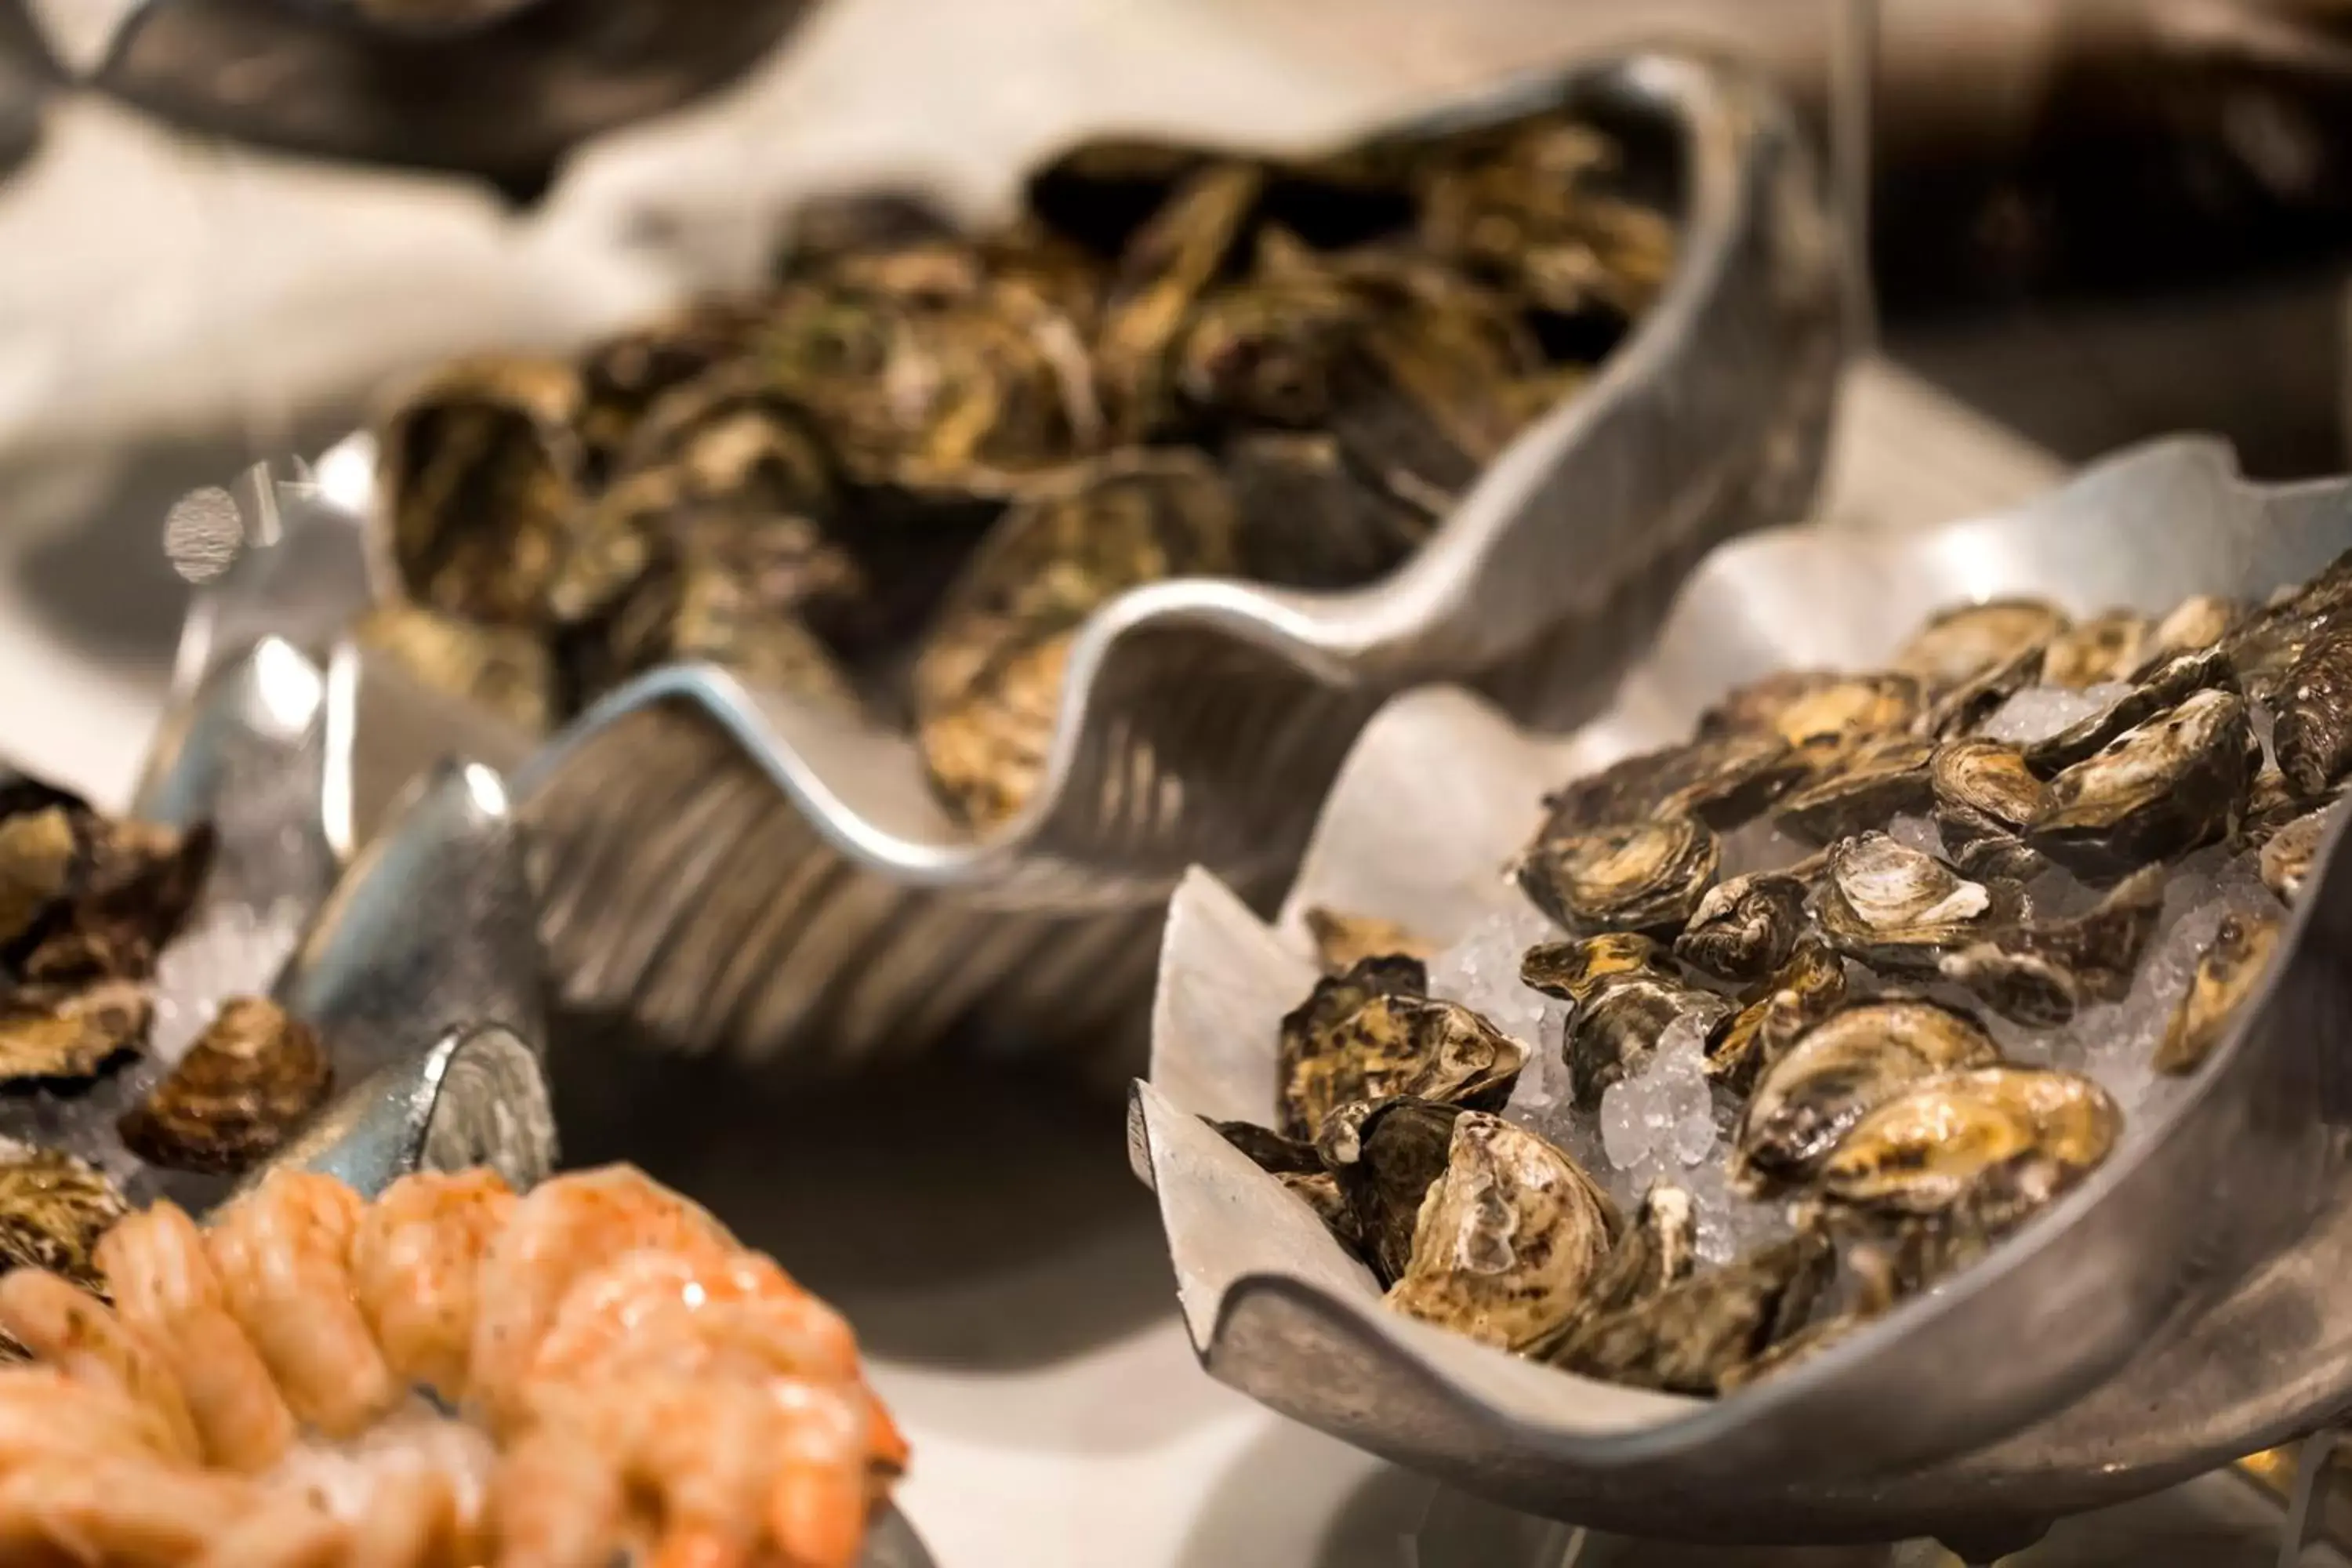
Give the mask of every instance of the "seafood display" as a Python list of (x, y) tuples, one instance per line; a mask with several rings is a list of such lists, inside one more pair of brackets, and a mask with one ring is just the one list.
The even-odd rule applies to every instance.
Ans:
[[(311, 1030), (265, 997), (233, 997), (192, 1017), (188, 989), (165, 984), (179, 944), (219, 939), (194, 919), (214, 856), (214, 834), (109, 817), (72, 793), (19, 773), (0, 768), (0, 1254), (90, 1282), (89, 1246), (127, 1199), (118, 1184), (146, 1184), (161, 1171), (229, 1177), (249, 1170), (284, 1144), (327, 1099), (334, 1075)], [(227, 940), (290, 947), (293, 932), (227, 932)]]
[(2262, 604), (2194, 598), (2161, 617), (2116, 609), (2080, 618), (2041, 600), (1959, 605), (1922, 626), (1880, 671), (1778, 671), (1721, 695), (1687, 742), (1622, 760), (1554, 790), (1510, 875), (1524, 902), (1445, 946), (1392, 921), (1318, 908), (1307, 919), (1324, 975), (1281, 1024), (1276, 1101), (1264, 1126), (1219, 1122), (1226, 1140), (1304, 1200), (1403, 1313), (1579, 1374), (1698, 1396), (1724, 1395), (1788, 1367), (1955, 1274), (2053, 1205), (2190, 1091), (2263, 984), (2352, 773), (2352, 554)]
[(635, 675), (676, 660), (716, 664), (754, 688), (910, 732), (939, 802), (975, 831), (1018, 813), (1043, 773), (1071, 647), (1093, 613), (1127, 590), (1180, 575), (1223, 575), (1309, 590), (1365, 584), (1404, 563), (1519, 430), (1573, 393), (1660, 294), (1676, 257), (1672, 191), (1641, 189), (1622, 145), (1600, 125), (1555, 110), (1370, 143), (1320, 160), (1252, 158), (1136, 142), (1087, 144), (1037, 174), (1016, 216), (987, 233), (960, 234), (919, 202), (885, 196), (820, 203), (803, 213), (774, 284), (757, 298), (708, 302), (565, 361), (493, 359), (447, 366), (394, 409), (380, 429), (381, 552), (394, 592), (355, 635), (415, 677), (469, 697), (527, 731), (545, 731)]
[(0, 1276), (0, 1326), (27, 1349), (32, 1363), (0, 1368), (0, 1534), (10, 1560), (148, 1565), (270, 1563), (603, 1568), (625, 1552), (638, 1563), (850, 1568), (908, 1454), (895, 1425), (865, 1384), (853, 1333), (838, 1316), (691, 1203), (625, 1166), (556, 1176), (520, 1196), (488, 1171), (406, 1175), (370, 1203), (329, 1176), (277, 1169), (201, 1226), (168, 1201), (120, 1218), (95, 1246), (95, 1278), (79, 1282), (29, 1261)]

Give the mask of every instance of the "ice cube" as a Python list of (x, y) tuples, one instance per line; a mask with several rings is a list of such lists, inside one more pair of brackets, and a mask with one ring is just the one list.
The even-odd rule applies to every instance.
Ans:
[(2078, 690), (2065, 688), (2037, 686), (2024, 688), (2014, 693), (1986, 721), (1978, 732), (1988, 739), (2022, 745), (2046, 739), (2087, 718), (2103, 711), (2132, 689), (2125, 683), (2105, 683)]
[(1925, 816), (1898, 815), (1890, 819), (1885, 829), (1888, 836), (1906, 847), (1919, 852), (1941, 858), (1945, 850), (1938, 827), (1932, 818)]

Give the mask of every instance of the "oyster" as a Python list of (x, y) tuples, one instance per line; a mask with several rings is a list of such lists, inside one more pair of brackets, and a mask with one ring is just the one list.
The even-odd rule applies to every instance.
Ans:
[(1780, 1058), (1803, 1034), (1838, 1010), (1847, 995), (1844, 961), (1817, 935), (1801, 936), (1781, 967), (1743, 995), (1738, 1011), (1725, 1017), (1708, 1035), (1704, 1067), (1708, 1079), (1745, 1093), (1763, 1070)]
[(1691, 1276), (1696, 1257), (1696, 1205), (1688, 1190), (1664, 1183), (1653, 1183), (1644, 1193), (1631, 1223), (1626, 1226), (1573, 1313), (1522, 1347), (1522, 1352), (1538, 1361), (1549, 1361), (1582, 1324), (1597, 1314), (1617, 1311), (1650, 1299)]
[[(2249, 609), (2242, 601), (2216, 595), (2194, 595), (2179, 603), (2157, 624), (2148, 639), (2147, 659), (2150, 667), (2175, 653), (2210, 647), (2219, 643), (2246, 617)], [(2143, 672), (2135, 672), (2133, 679), (2142, 679)]]
[(1972, 1016), (1957, 1008), (1915, 996), (1891, 994), (1846, 1005), (1811, 1029), (1765, 1068), (1733, 1134), (1729, 1170), (1737, 1184), (1752, 1195), (1767, 1195), (1807, 1182), (1862, 1117), (1914, 1081), (1954, 1069), (1985, 1066), (2000, 1060), (1998, 1047)]
[(281, 1146), (326, 1097), (333, 1079), (330, 1059), (311, 1027), (265, 998), (232, 997), (164, 1079), (117, 1124), (126, 1148), (146, 1161), (167, 1168), (221, 1174), (236, 1174)]
[(580, 359), (580, 406), (573, 424), (592, 478), (600, 484), (610, 474), (647, 412), (666, 394), (697, 381), (741, 354), (757, 329), (761, 308), (758, 301), (710, 299), (698, 300), (669, 315), (606, 338), (592, 346)]
[(204, 825), (184, 830), (100, 816), (70, 793), (0, 769), (0, 977), (74, 984), (100, 978), (145, 979), (152, 973), (157, 955), (183, 922), (201, 891), (212, 860), (215, 835)]
[(1817, 1189), (1831, 1202), (1899, 1215), (1933, 1216), (1947, 1224), (1997, 1237), (2071, 1188), (2105, 1159), (2121, 1132), (2122, 1113), (2102, 1087), (2080, 1075), (2042, 1068), (1989, 1066), (1946, 1073), (1908, 1084), (1856, 1121), (1816, 1173)]
[(584, 513), (587, 456), (573, 428), (583, 402), (578, 373), (562, 362), (523, 359), (475, 359), (455, 363), (433, 377), (392, 415), (380, 434), (380, 468), (390, 559), (407, 596), (443, 614), (482, 622), (530, 627), (542, 620), (546, 593), (568, 554), (577, 520)]
[(1834, 1254), (1825, 1238), (1805, 1231), (1718, 1267), (1704, 1269), (1627, 1308), (1591, 1316), (1566, 1336), (1547, 1359), (1572, 1372), (1634, 1385), (1702, 1396), (1718, 1393), (1735, 1373), (1801, 1329), (1834, 1271)]
[(1290, 587), (1329, 589), (1352, 587), (1384, 576), (1427, 540), (1437, 523), (1433, 513), (1400, 500), (1349, 463), (1334, 437), (1322, 433), (1251, 432), (1226, 444), (1221, 458), (1239, 520), (1241, 570), (1253, 580)]
[(1061, 675), (1076, 637), (1092, 614), (1121, 592), (1180, 574), (1229, 574), (1235, 565), (1234, 514), (1214, 467), (1195, 451), (1138, 452), (1073, 469), (1003, 517), (950, 591), (916, 661), (913, 679), (919, 739), (927, 766), (943, 800), (968, 822), (985, 826), (1011, 816), (1033, 794), (1045, 765), (1060, 701)]
[(1093, 347), (1097, 376), (1118, 432), (1127, 440), (1141, 439), (1167, 417), (1163, 385), (1171, 346), (1211, 282), (1223, 271), (1264, 191), (1265, 173), (1258, 164), (1230, 161), (1213, 163), (1184, 177), (1159, 210), (1129, 242), (1111, 281)]
[(40, 1268), (55, 1272), (97, 1291), (104, 1285), (90, 1256), (98, 1241), (128, 1207), (121, 1194), (100, 1170), (71, 1155), (0, 1140), (0, 1268)]
[(474, 702), (530, 735), (542, 734), (553, 726), (560, 705), (555, 662), (541, 635), (534, 628), (460, 619), (415, 604), (394, 603), (377, 605), (355, 622), (351, 634), (359, 646), (382, 654), (399, 670), (428, 688)]
[(1318, 979), (1307, 999), (1280, 1021), (1278, 1054), (1282, 1134), (1311, 1142), (1331, 1108), (1361, 1095), (1346, 1092), (1363, 1076), (1368, 1064), (1349, 1061), (1344, 1026), (1370, 1001), (1391, 994), (1416, 997), (1426, 994), (1427, 973), (1421, 961), (1398, 955), (1362, 960), (1342, 973)]
[(1945, 738), (1969, 733), (1992, 716), (2009, 698), (2038, 679), (2045, 648), (2037, 645), (2024, 648), (2006, 661), (1992, 666), (1938, 695), (1916, 726), (1927, 736)]
[(2120, 735), (2105, 749), (2060, 773), (2052, 782), (2050, 809), (2028, 830), (2027, 842), (2039, 852), (2084, 879), (2107, 879), (2227, 836), (2235, 824), (2260, 762), (2260, 746), (2249, 727), (2246, 701), (2231, 689), (2206, 689)]
[(1407, 1268), (1387, 1293), (1387, 1303), (1410, 1316), (1454, 1330), (1490, 1345), (1512, 1349), (1532, 1341), (1574, 1310), (1613, 1245), (1622, 1222), (1607, 1194), (1568, 1155), (1532, 1132), (1485, 1113), (1468, 1112), (1454, 1122), (1447, 1166), (1420, 1209)]
[(2155, 628), (2148, 618), (2130, 610), (2116, 609), (2078, 623), (2055, 637), (2045, 652), (2040, 679), (2043, 684), (2076, 689), (2127, 679), (2142, 665)]
[(1352, 1212), (1335, 1175), (1324, 1168), (1312, 1142), (1286, 1138), (1265, 1128), (1244, 1121), (1211, 1122), (1226, 1140), (1277, 1180), (1289, 1192), (1307, 1205), (1343, 1246), (1360, 1251), (1362, 1242), (1356, 1229)]
[(1698, 731), (1703, 739), (1728, 732), (1776, 734), (1792, 747), (1827, 742), (1846, 742), (1908, 731), (1925, 710), (1922, 684), (1913, 676), (1897, 673), (1847, 675), (1823, 671), (1786, 671), (1765, 677), (1732, 691), (1702, 716)]
[(1667, 973), (1646, 969), (1631, 969), (1590, 980), (1569, 1022), (1564, 1046), (1577, 1106), (1595, 1108), (1608, 1087), (1639, 1069), (1657, 1049), (1667, 1030), (1680, 1023), (1696, 1031), (1703, 1040), (1731, 1011), (1731, 1004), (1716, 994), (1687, 984)]
[(1402, 1096), (1370, 1108), (1344, 1139), (1332, 1136), (1336, 1129), (1328, 1126), (1322, 1143), (1364, 1258), (1384, 1289), (1402, 1278), (1410, 1265), (1419, 1215), (1430, 1190), (1448, 1167), (1455, 1122), (1467, 1113), (1461, 1106)]
[(1787, 961), (1804, 926), (1804, 906), (1808, 891), (1805, 882), (1781, 872), (1759, 872), (1735, 878), (1708, 889), (1673, 947), (1675, 956), (1697, 970), (1725, 979), (1751, 981), (1776, 969)]
[(1715, 879), (1720, 846), (1710, 829), (1690, 818), (1666, 817), (1612, 826), (1572, 837), (1539, 837), (1523, 858), (1517, 872), (1518, 885), (1540, 910), (1573, 934), (1616, 931), (1670, 936), (1686, 922)]
[(2335, 808), (2331, 806), (2302, 816), (2280, 827), (2261, 846), (2257, 865), (2262, 881), (2283, 900), (2292, 905), (2300, 896), (2315, 859), (2335, 818)]
[(1958, 870), (1967, 876), (2023, 880), (2039, 868), (2042, 859), (2020, 837), (2049, 809), (2049, 787), (2027, 767), (2022, 750), (2004, 742), (1964, 738), (1938, 745), (1930, 764), (1935, 816), (1943, 845)]
[(78, 798), (13, 774), (0, 776), (8, 787), (0, 797), (0, 961), (17, 962), (66, 910), (70, 893), (86, 872), (92, 815)]
[(2164, 902), (2165, 868), (2151, 865), (2122, 880), (2088, 911), (2069, 919), (2021, 922), (1946, 957), (1941, 966), (1944, 976), (1964, 986), (2000, 1015), (2037, 1028), (2063, 1026), (2085, 1002), (2120, 1002), (2129, 992), (2139, 958), (2158, 922)]
[(1316, 905), (1307, 910), (1304, 917), (1322, 967), (1328, 973), (1343, 973), (1363, 960), (1396, 954), (1425, 962), (1436, 954), (1437, 945), (1395, 921), (1374, 916), (1354, 915)]
[(2241, 816), (2238, 841), (2246, 847), (2258, 849), (2283, 826), (2312, 809), (2308, 804), (2296, 797), (2282, 773), (2274, 766), (2264, 766), (2256, 775), (2249, 788), (2247, 800)]
[(1727, 831), (1753, 819), (1810, 772), (1809, 759), (1775, 735), (1730, 732), (1631, 757), (1546, 795), (1543, 837), (1565, 837), (1654, 816), (1693, 817), (1717, 832)]
[(1895, 816), (1925, 811), (1934, 796), (1928, 763), (1936, 748), (1930, 740), (1892, 735), (1864, 742), (1838, 762), (1827, 775), (1785, 797), (1774, 812), (1773, 824), (1784, 832), (1816, 845), (1882, 826)]
[(1891, 667), (1937, 692), (1963, 686), (1993, 669), (2012, 664), (2023, 655), (2038, 651), (2066, 629), (2069, 619), (2057, 606), (2040, 600), (2011, 598), (1959, 606), (1936, 616), (1896, 653)]
[(0, 1084), (41, 1080), (69, 1080), (92, 1078), (110, 1062), (144, 1046), (154, 1009), (142, 985), (133, 981), (103, 979), (76, 987), (26, 984), (0, 996)]
[(2023, 749), (2027, 763), (2039, 777), (2048, 778), (2092, 756), (2130, 730), (2138, 727), (2205, 689), (2232, 687), (2233, 679), (2228, 658), (2221, 648), (2204, 648), (2174, 655), (2153, 666), (2130, 691), (2102, 710)]
[(2020, 891), (2012, 883), (1969, 881), (1939, 859), (1875, 832), (1841, 842), (1832, 849), (1818, 896), (1817, 918), (1823, 932), (1840, 951), (1872, 967), (1896, 973), (1934, 975), (1942, 954), (2009, 923), (2022, 904)]
[(1534, 944), (1523, 952), (1520, 973), (1522, 984), (1581, 1005), (1612, 976), (1638, 972), (1664, 973), (1664, 950), (1654, 940), (1635, 933), (1613, 932), (1580, 940)]
[(2284, 928), (2278, 918), (2232, 913), (2224, 917), (2200, 958), (2189, 987), (2174, 1012), (2151, 1062), (2158, 1071), (2179, 1077), (2194, 1072), (2221, 1040), (2238, 1010), (2263, 979)]
[(2352, 626), (2330, 626), (2311, 638), (2289, 668), (2274, 698), (2275, 716), (2273, 742), (2278, 766), (2294, 794), (2306, 801), (2324, 797), (2352, 768)]
[[(1483, 1109), (1501, 1107), (1527, 1058), (1526, 1047), (1499, 1032), (1479, 1015), (1454, 1003), (1391, 992), (1371, 996), (1307, 1037), (1296, 1055), (1286, 1049), (1285, 1132), (1312, 1138), (1325, 1146), (1327, 1165), (1334, 1147), (1345, 1154), (1353, 1129), (1379, 1102), (1401, 1094)], [(1289, 1019), (1285, 1020), (1285, 1047), (1293, 1037)]]

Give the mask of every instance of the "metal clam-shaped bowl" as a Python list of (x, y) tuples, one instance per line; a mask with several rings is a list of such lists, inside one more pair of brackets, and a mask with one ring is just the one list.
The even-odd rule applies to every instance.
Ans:
[[(213, 873), (189, 930), (228, 924), (257, 937), (205, 942), (202, 963), (167, 963), (158, 989), (170, 1009), (201, 1015), (223, 995), (265, 992), (316, 1029), (342, 1089), (245, 1184), (282, 1165), (323, 1171), (371, 1197), (409, 1172), (491, 1166), (521, 1190), (551, 1173), (558, 1153), (548, 1082), (543, 975), (519, 829), (499, 774), (482, 763), (446, 759), (388, 801), (362, 801), (358, 837), (349, 787), (348, 740), (376, 717), (354, 705), (362, 689), (349, 668), (322, 669), (284, 639), (267, 636), (244, 645), (215, 603), (191, 623), (189, 658), (238, 647), (199, 673), (163, 726), (133, 806), (134, 815), (176, 826), (209, 821), (217, 834)], [(929, 1568), (930, 1557), (895, 1510), (874, 1521), (861, 1568)], [(200, 1211), (232, 1193), (227, 1180), (147, 1169), (130, 1184), (134, 1200), (170, 1195)], [(289, 957), (266, 934), (275, 927), (292, 942)]]
[(1686, 735), (1703, 707), (1732, 685), (1773, 668), (1874, 667), (1932, 611), (1959, 601), (2030, 594), (2082, 613), (2119, 605), (2157, 613), (2198, 592), (2261, 596), (2312, 575), (2352, 544), (2352, 484), (2250, 485), (2220, 444), (2180, 439), (2119, 457), (2016, 511), (1906, 537), (1797, 528), (1727, 544), (1694, 572), (1657, 636), (1596, 721), (1568, 738), (1533, 736), (1465, 691), (1436, 688), (1399, 698), (1370, 725), (1339, 777), (1279, 927), (1267, 927), (1208, 875), (1191, 877), (1173, 899), (1155, 1002), (1150, 1079), (1133, 1091), (1129, 1144), (1139, 1174), (1157, 1190), (1190, 1334), (1212, 1373), (1278, 1410), (1406, 1464), (1524, 1509), (1643, 1535), (1743, 1541), (1939, 1537), (1991, 1554), (2021, 1543), (2056, 1517), (2157, 1489), (2326, 1423), (2352, 1398), (2352, 1206), (2345, 1130), (2352, 1123), (2352, 876), (2340, 829), (2323, 848), (2270, 974), (2180, 1100), (2124, 1144), (2095, 1175), (1973, 1268), (1784, 1373), (1712, 1403), (1584, 1380), (1396, 1315), (1310, 1214), (1201, 1119), (1265, 1119), (1273, 1103), (1276, 1022), (1312, 983), (1302, 911), (1318, 905), (1402, 920), (1440, 942), (1460, 935), (1510, 898), (1501, 870), (1531, 830), (1541, 793), (1591, 767)]
[[(1319, 798), (1354, 736), (1384, 696), (1425, 679), (1479, 681), (1531, 718), (1550, 710), (1559, 647), (1627, 595), (1652, 594), (1721, 538), (1800, 512), (1818, 468), (1839, 355), (1836, 246), (1813, 171), (1786, 110), (1754, 79), (1697, 61), (1647, 56), (1480, 98), (1392, 134), (1433, 132), (1563, 103), (1621, 126), (1680, 194), (1681, 261), (1662, 297), (1583, 392), (1531, 426), (1484, 476), (1414, 559), (1385, 580), (1352, 592), (1297, 593), (1228, 580), (1179, 579), (1129, 592), (1096, 614), (1071, 653), (1047, 772), (1023, 812), (979, 837), (940, 808), (909, 737), (690, 665), (662, 668), (609, 695), (520, 767), (513, 780), (543, 879), (541, 930), (564, 1000), (585, 1010), (626, 1016), (676, 1043), (763, 1058), (854, 1060), (918, 1047), (969, 1016), (1006, 1038), (1092, 1040), (1139, 1015), (1165, 895), (1191, 863), (1268, 898), (1296, 864)], [(355, 438), (320, 462), (305, 509), (315, 524), (360, 531), (375, 501), (367, 444)], [(409, 751), (379, 746), (354, 787), (381, 796), (440, 753), (461, 719), (418, 718)], [(339, 576), (350, 613), (368, 594), (355, 568)], [(388, 690), (398, 679), (355, 653), (363, 681)]]

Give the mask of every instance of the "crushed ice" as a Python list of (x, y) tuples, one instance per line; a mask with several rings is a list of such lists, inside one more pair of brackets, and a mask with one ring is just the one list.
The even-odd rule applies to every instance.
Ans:
[(2043, 740), (2105, 710), (2134, 689), (2128, 683), (2104, 683), (2080, 689), (2042, 686), (2025, 687), (2011, 696), (1975, 732), (1985, 738), (2021, 746)]

